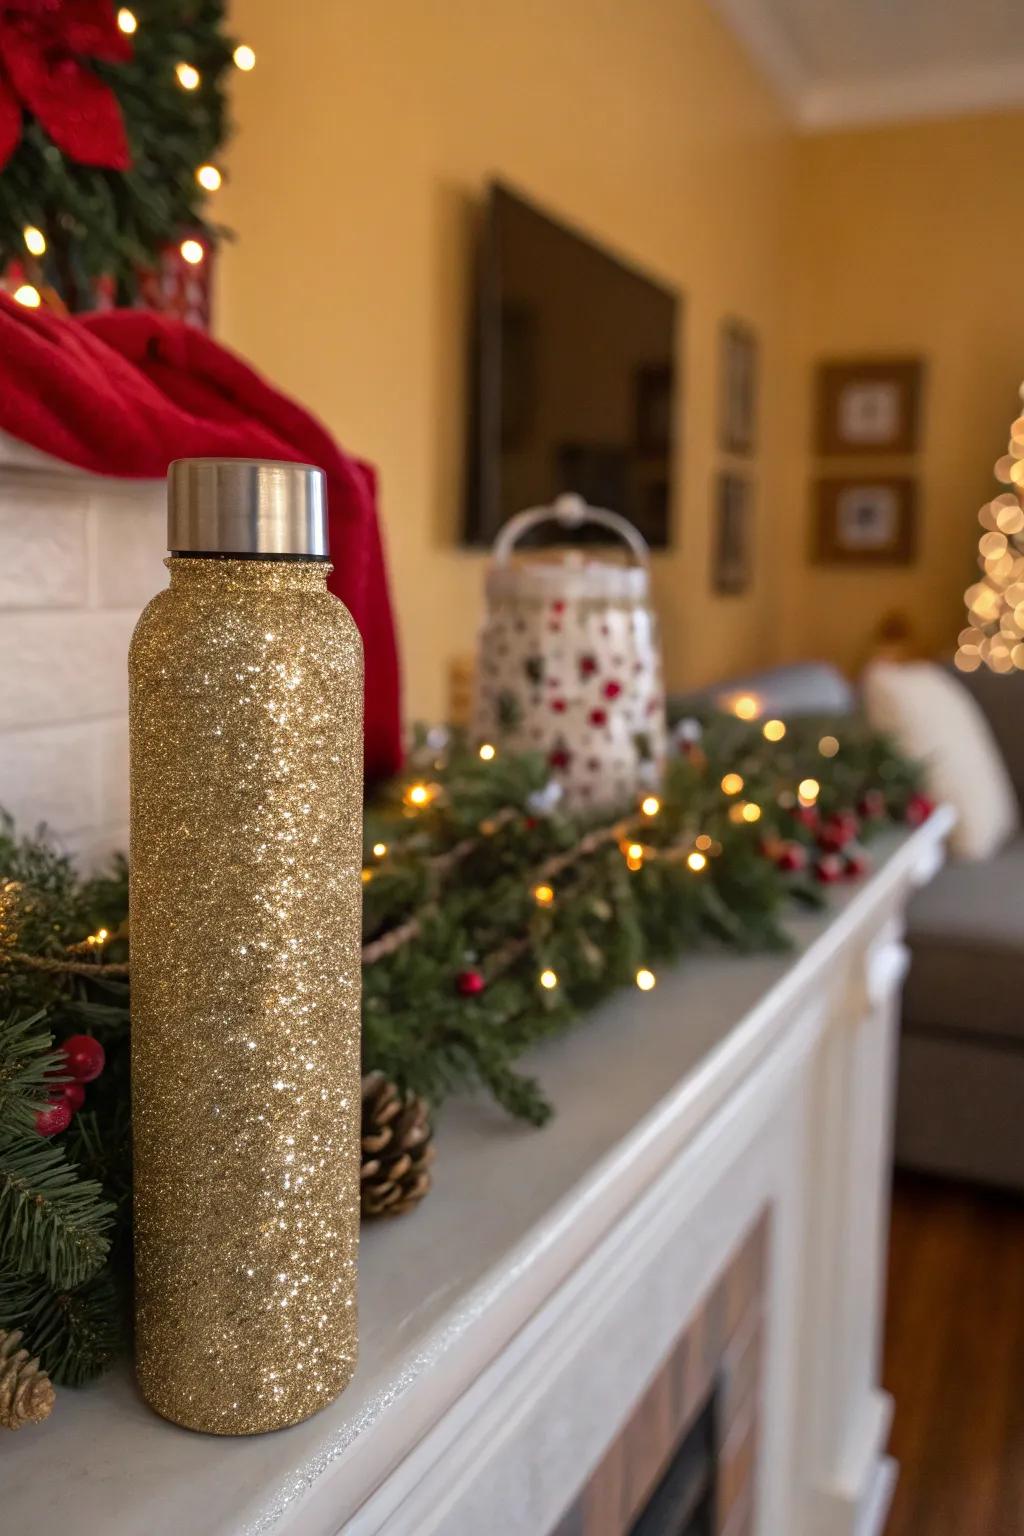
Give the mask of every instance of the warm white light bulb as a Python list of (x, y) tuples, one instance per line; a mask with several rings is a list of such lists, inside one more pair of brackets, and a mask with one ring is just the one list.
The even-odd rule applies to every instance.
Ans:
[(130, 9), (123, 7), (118, 10), (117, 17), (117, 24), (120, 31), (126, 35), (131, 35), (136, 32), (138, 25), (137, 18)]
[(254, 68), (256, 61), (256, 55), (253, 49), (247, 44), (239, 44), (234, 51), (233, 57), (235, 65), (241, 70), (247, 72)]
[(480, 759), (486, 762), (492, 761), (496, 755), (496, 748), (491, 743), (483, 743), (479, 748), (479, 755)]
[(641, 968), (636, 973), (635, 981), (638, 988), (643, 991), (650, 991), (656, 986), (656, 979), (654, 973), (646, 968)]
[(46, 252), (47, 244), (45, 237), (39, 228), (28, 224), (23, 231), (23, 236), (26, 247), (33, 256), (40, 257)]
[(644, 815), (648, 817), (654, 817), (660, 812), (661, 804), (657, 796), (649, 795), (644, 798), (641, 803), (641, 810)]
[(539, 977), (540, 985), (547, 990), (552, 990), (558, 986), (558, 978), (556, 973), (550, 969), (546, 969), (541, 972)]
[(217, 167), (211, 164), (204, 164), (196, 169), (196, 180), (203, 189), (210, 192), (218, 191), (222, 183), (222, 176)]
[(176, 65), (175, 73), (179, 83), (183, 89), (190, 91), (195, 90), (200, 84), (200, 73), (194, 66), (186, 62), (180, 62)]
[(193, 238), (181, 241), (180, 252), (185, 261), (192, 265), (198, 265), (203, 261), (205, 252), (201, 243)]
[(706, 867), (707, 859), (704, 853), (697, 851), (693, 851), (687, 857), (686, 861), (689, 868), (695, 872), (700, 872)]
[(25, 283), (16, 289), (13, 296), (16, 301), (26, 307), (37, 308), (41, 305), (41, 296), (38, 290), (34, 285)]

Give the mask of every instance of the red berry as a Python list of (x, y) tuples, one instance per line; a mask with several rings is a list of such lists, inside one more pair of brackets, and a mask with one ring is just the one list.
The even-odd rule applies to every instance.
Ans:
[(476, 996), (484, 990), (486, 984), (484, 976), (479, 970), (472, 969), (460, 972), (456, 979), (457, 989), (462, 996)]
[(73, 1081), (62, 1085), (60, 1089), (60, 1095), (70, 1106), (72, 1113), (77, 1112), (82, 1106), (85, 1100), (85, 1088), (81, 1083)]
[(822, 823), (818, 835), (818, 845), (827, 852), (839, 852), (858, 835), (859, 825), (857, 818), (851, 812), (839, 812), (830, 816)]
[(35, 1126), (40, 1136), (49, 1137), (59, 1134), (66, 1130), (71, 1123), (73, 1112), (71, 1105), (64, 1097), (51, 1099), (47, 1106), (38, 1110), (35, 1116)]
[(817, 861), (814, 871), (816, 879), (820, 882), (825, 884), (836, 883), (842, 878), (844, 871), (843, 861), (834, 853), (825, 853)]
[(875, 787), (866, 790), (858, 804), (858, 812), (863, 819), (877, 819), (883, 817), (886, 811), (886, 801), (883, 792)]
[(807, 861), (806, 851), (801, 844), (794, 842), (783, 845), (776, 856), (776, 867), (781, 871), (787, 873), (803, 871), (806, 867)]
[(622, 687), (619, 682), (611, 680), (604, 685), (603, 692), (605, 699), (612, 700), (616, 698), (622, 693)]
[(60, 1048), (65, 1058), (67, 1070), (73, 1079), (81, 1083), (91, 1082), (102, 1073), (105, 1063), (105, 1055), (102, 1045), (94, 1037), (86, 1035), (75, 1035), (65, 1039)]
[(843, 872), (846, 879), (860, 879), (870, 871), (870, 861), (866, 853), (859, 848), (852, 851), (847, 851), (844, 857)]
[(567, 768), (570, 762), (570, 753), (564, 748), (557, 748), (549, 754), (548, 761), (553, 768), (560, 769)]
[(914, 792), (908, 799), (905, 814), (905, 819), (908, 824), (914, 827), (922, 825), (930, 816), (934, 810), (934, 802), (926, 795)]
[(588, 718), (591, 725), (595, 727), (603, 726), (607, 721), (607, 714), (605, 710), (600, 708), (596, 708), (591, 711)]

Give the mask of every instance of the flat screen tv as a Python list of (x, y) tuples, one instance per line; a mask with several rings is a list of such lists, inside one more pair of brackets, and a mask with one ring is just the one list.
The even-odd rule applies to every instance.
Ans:
[(466, 533), (469, 544), (490, 545), (502, 524), (518, 510), (550, 501), (561, 492), (576, 491), (592, 504), (622, 512), (656, 548), (670, 542), (676, 383), (676, 346), (680, 301), (676, 293), (543, 212), (504, 185), (495, 182), (489, 189), (482, 242)]

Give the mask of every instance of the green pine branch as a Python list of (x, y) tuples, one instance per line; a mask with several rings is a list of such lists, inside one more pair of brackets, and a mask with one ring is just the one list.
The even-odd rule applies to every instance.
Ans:
[(25, 1017), (11, 1016), (0, 1022), (0, 1126), (11, 1131), (29, 1132), (32, 1128), (37, 1111), (46, 1100), (48, 1088), (61, 1079), (58, 1062), (51, 1050), (52, 1038), (49, 1029), (42, 1024), (46, 1017), (44, 1009)]
[(38, 1357), (54, 1383), (76, 1386), (102, 1373), (124, 1346), (125, 1335), (124, 1306), (109, 1271), (103, 1270), (74, 1290), (56, 1288), (40, 1277), (24, 1277), (8, 1266), (0, 1266), (0, 1330), (22, 1329), (29, 1352)]
[(75, 1166), (67, 1161), (63, 1148), (33, 1133), (22, 1135), (5, 1131), (0, 1136), (0, 1264), (10, 1266), (27, 1275), (37, 1273), (46, 1277), (54, 1286), (72, 1288), (95, 1275), (105, 1261), (109, 1248), (109, 1232), (113, 1207), (95, 1181), (81, 1179)]

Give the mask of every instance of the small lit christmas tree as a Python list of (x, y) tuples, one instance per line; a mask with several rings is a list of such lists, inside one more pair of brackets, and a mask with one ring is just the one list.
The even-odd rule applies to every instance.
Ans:
[[(975, 671), (983, 664), (1001, 674), (1024, 669), (1024, 414), (1012, 423), (1007, 453), (997, 461), (994, 470), (996, 480), (1008, 488), (983, 505), (978, 516), (983, 531), (978, 542), (980, 577), (965, 593), (969, 624), (960, 634), (955, 660), (960, 671)], [(1019, 392), (1024, 401), (1024, 384)]]
[(45, 302), (74, 312), (116, 304), (150, 303), (163, 307), (173, 285), (175, 262), (184, 274), (201, 266), (221, 233), (208, 217), (208, 197), (221, 186), (220, 153), (229, 131), (224, 79), (233, 67), (247, 72), (255, 63), (254, 51), (224, 33), (225, 0), (133, 0), (134, 9), (101, 0), (0, 0), (0, 284), (31, 308)]

